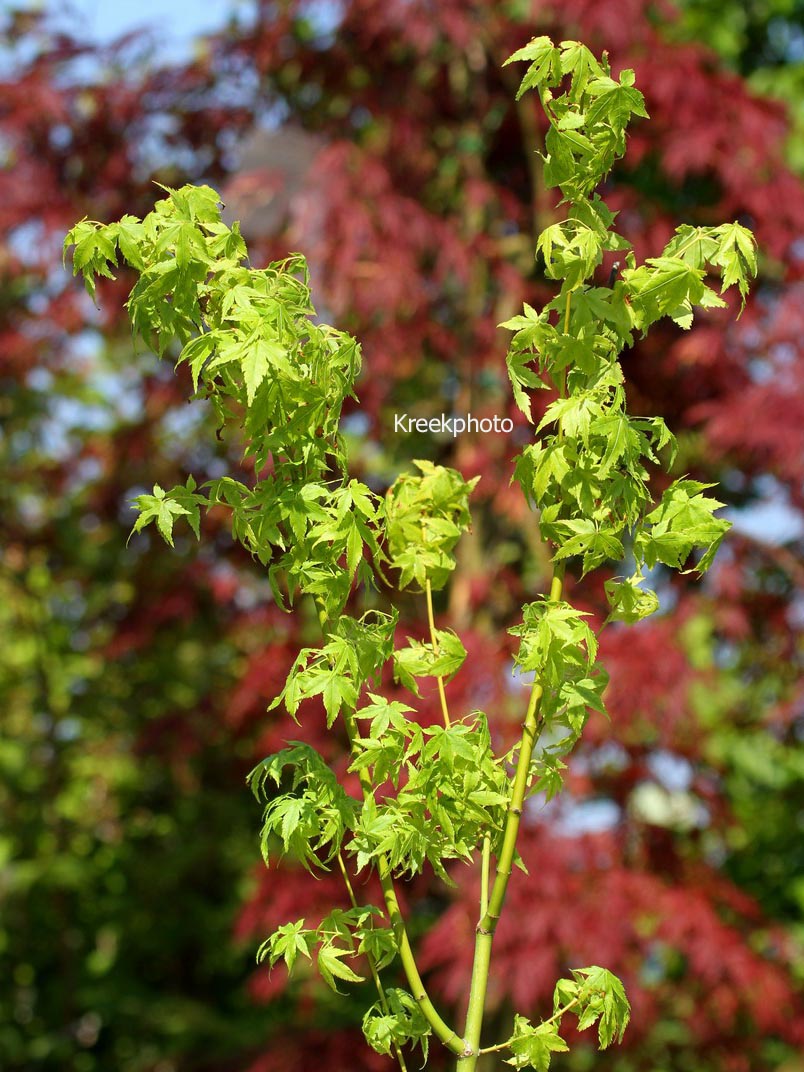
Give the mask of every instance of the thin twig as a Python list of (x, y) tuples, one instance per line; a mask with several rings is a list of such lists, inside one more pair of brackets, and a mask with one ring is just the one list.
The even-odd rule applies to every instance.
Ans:
[[(386, 1017), (390, 1017), (390, 1011), (387, 1000), (376, 963), (370, 951), (366, 950), (365, 954), (368, 962), (371, 975), (377, 990), (382, 1011)], [(354, 892), (352, 884), (340, 850), (337, 855), (338, 864), (347, 889), (348, 895), (353, 908), (357, 909), (360, 907)], [(398, 1044), (394, 1042), (393, 1047), (401, 1072), (407, 1072), (404, 1056)]]
[[(431, 640), (432, 647), (436, 656), (440, 655), (434, 619), (431, 584), (428, 577), (425, 583), (428, 617)], [(445, 726), (449, 728), (451, 724), (445, 692), (443, 677), (438, 675), (437, 680), (443, 718)]]
[(488, 909), (489, 885), (490, 855), (490, 835), (485, 833), (483, 840), (481, 863), (481, 887), (480, 918), (484, 917)]

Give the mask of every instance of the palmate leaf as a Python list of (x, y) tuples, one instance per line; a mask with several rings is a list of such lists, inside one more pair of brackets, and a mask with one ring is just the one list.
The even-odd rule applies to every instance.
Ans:
[(206, 496), (195, 493), (195, 481), (190, 476), (185, 486), (177, 486), (167, 492), (158, 485), (154, 485), (152, 494), (146, 494), (136, 497), (134, 504), (139, 513), (133, 527), (131, 535), (141, 532), (151, 521), (155, 523), (160, 534), (170, 547), (174, 547), (173, 532), (175, 522), (182, 517), (186, 518), (197, 538), (200, 534), (200, 505), (209, 506)]
[(619, 561), (624, 553), (623, 543), (616, 527), (589, 519), (558, 521), (551, 526), (551, 534), (558, 534), (560, 545), (554, 556), (554, 560), (558, 561), (578, 555), (583, 555), (582, 576), (606, 561)]
[(95, 276), (101, 276), (112, 279), (116, 278), (109, 265), (116, 265), (117, 261), (114, 238), (110, 234), (99, 231), (97, 226), (84, 219), (67, 234), (65, 241), (65, 250), (71, 245), (75, 246), (73, 257), (74, 271), (81, 270), (87, 291), (94, 300), (95, 296)]
[(142, 221), (128, 215), (114, 225), (82, 220), (66, 237), (65, 250), (73, 246), (73, 265), (93, 295), (96, 276), (111, 276), (118, 261), (123, 260), (140, 275), (127, 301), (132, 326), (161, 357), (175, 340), (181, 345), (179, 361), (189, 363), (196, 390), (207, 390), (223, 424), (242, 406), (249, 434), (245, 452), (260, 460), (259, 470), (270, 461), (287, 473), (294, 467), (285, 450), (291, 443), (308, 465), (307, 474), (327, 472), (333, 454), (339, 456), (338, 427), (343, 401), (351, 395), (360, 366), (360, 349), (353, 337), (314, 321), (305, 259), (297, 254), (259, 269), (251, 268), (237, 224), (230, 229), (221, 221), (219, 197), (212, 188), (187, 186), (168, 193)]
[(737, 284), (744, 304), (750, 281), (757, 273), (757, 252), (756, 241), (752, 233), (737, 222), (714, 227), (692, 227), (686, 224), (678, 228), (675, 236), (665, 249), (665, 255), (680, 257), (698, 269), (710, 264), (721, 269), (723, 290)]
[(603, 584), (610, 609), (609, 620), (631, 623), (644, 619), (659, 609), (659, 599), (655, 592), (641, 587), (644, 577), (638, 572), (628, 579), (614, 578), (608, 580)]
[[(547, 186), (558, 186), (567, 200), (583, 200), (609, 171), (614, 161), (625, 152), (625, 129), (633, 116), (647, 116), (642, 95), (634, 86), (634, 73), (630, 70), (623, 71), (618, 80), (611, 79), (605, 57), (602, 63), (580, 42), (565, 41), (557, 48), (548, 37), (539, 37), (515, 53), (506, 62), (531, 61), (519, 89), (517, 99), (530, 88), (538, 89), (550, 122), (545, 140), (546, 154), (543, 176)], [(555, 96), (552, 92), (565, 75), (569, 76), (568, 91)]]
[(538, 442), (526, 446), (515, 462), (514, 478), (520, 484), (527, 499), (540, 506), (544, 501), (549, 487), (561, 489), (574, 461), (566, 443), (553, 437), (546, 445)]
[(543, 383), (538, 376), (529, 366), (534, 359), (534, 355), (526, 352), (516, 351), (512, 349), (509, 353), (507, 359), (507, 368), (512, 390), (516, 404), (526, 417), (529, 423), (532, 423), (532, 410), (530, 398), (524, 388), (528, 387), (532, 389), (546, 389), (547, 385)]
[(609, 679), (608, 673), (596, 663), (594, 669), (594, 674), (564, 681), (559, 688), (557, 694), (558, 718), (567, 725), (572, 732), (580, 736), (590, 709), (609, 717), (603, 698)]
[(327, 725), (331, 726), (344, 706), (352, 708), (358, 703), (359, 689), (354, 680), (347, 675), (342, 668), (335, 667), (330, 662), (328, 656), (318, 649), (304, 649), (297, 657), (290, 671), (284, 689), (269, 706), (269, 710), (283, 702), (289, 714), (294, 718), (302, 701), (318, 696), (322, 697), (327, 717)]
[(749, 282), (757, 274), (757, 250), (755, 238), (749, 230), (736, 222), (729, 224), (724, 224), (714, 230), (719, 240), (719, 248), (711, 259), (713, 263), (722, 269), (723, 290), (736, 284), (744, 306), (749, 288)]
[(257, 961), (261, 962), (267, 958), (271, 967), (280, 959), (284, 960), (289, 973), (291, 973), (299, 955), (311, 962), (311, 949), (315, 939), (315, 931), (304, 928), (305, 920), (301, 919), (295, 922), (282, 925), (267, 939), (261, 945), (257, 954)]
[(394, 797), (365, 797), (355, 835), (347, 849), (357, 857), (357, 867), (361, 869), (382, 855), (393, 871), (401, 875), (420, 873), (427, 861), (444, 882), (453, 884), (444, 866), (450, 859), (469, 861), (484, 831), (501, 831), (509, 796), (507, 776), (503, 764), (493, 755), (486, 717), (478, 712), (471, 723), (454, 723), (450, 726), (415, 727), (403, 737), (407, 742), (403, 752), (400, 737), (393, 745), (396, 763), (404, 761), (407, 780)]
[(334, 992), (339, 993), (338, 982), (357, 983), (365, 981), (347, 962), (360, 954), (369, 952), (374, 958), (375, 970), (388, 965), (398, 953), (396, 940), (390, 927), (375, 926), (375, 921), (383, 917), (384, 913), (373, 905), (361, 905), (347, 909), (335, 908), (323, 919), (316, 930), (315, 935), (318, 946), (316, 965), (319, 973), (324, 981)]
[(369, 694), (370, 704), (355, 712), (356, 721), (369, 720), (369, 726), (355, 740), (353, 746), (354, 757), (349, 771), (370, 770), (373, 783), (380, 786), (389, 778), (394, 785), (398, 784), (410, 743), (415, 739), (417, 743), (413, 745), (410, 754), (418, 754), (423, 744), (422, 728), (406, 717), (411, 708), (397, 701), (389, 701), (380, 696)]
[(346, 909), (336, 908), (325, 917), (315, 929), (306, 928), (304, 919), (282, 925), (261, 944), (257, 956), (258, 963), (267, 959), (272, 968), (281, 958), (291, 974), (299, 957), (312, 963), (315, 950), (315, 964), (322, 979), (335, 993), (340, 993), (337, 982), (359, 983), (365, 980), (346, 962), (365, 952), (373, 957), (375, 967), (381, 968), (391, 963), (397, 952), (396, 940), (390, 927), (374, 926), (374, 920), (383, 917), (381, 910), (370, 905)]
[[(550, 278), (564, 280), (564, 290), (574, 290), (591, 275), (601, 262), (604, 251), (630, 249), (630, 243), (610, 228), (616, 214), (611, 212), (596, 194), (591, 200), (582, 200), (573, 205), (566, 220), (549, 226), (542, 231), (537, 241), (537, 252), (541, 252), (545, 262), (545, 274)], [(566, 126), (567, 115), (558, 126), (563, 130)], [(566, 133), (565, 137), (572, 141), (576, 135)]]
[(590, 79), (602, 75), (604, 68), (591, 51), (578, 41), (564, 41), (560, 43), (561, 57), (561, 70), (563, 75), (571, 74), (572, 78), (570, 94), (570, 100), (577, 101), (581, 99)]
[(432, 642), (428, 643), (408, 638), (408, 647), (394, 652), (394, 678), (418, 696), (419, 690), (416, 678), (427, 676), (437, 676), (449, 678), (455, 675), (465, 661), (467, 653), (459, 637), (452, 630), (435, 630), (437, 649)]
[(634, 326), (645, 333), (650, 325), (665, 316), (682, 320), (681, 326), (690, 327), (692, 306), (700, 303), (706, 292), (704, 281), (705, 270), (688, 263), (680, 257), (665, 255), (660, 257), (648, 258), (643, 266), (626, 268), (621, 275), (628, 293)]
[(607, 246), (607, 233), (572, 219), (562, 223), (553, 225), (541, 233), (537, 243), (537, 249), (544, 257), (546, 276), (555, 279), (564, 279), (568, 288), (573, 289), (590, 276), (601, 262), (603, 251)]
[(364, 982), (364, 977), (358, 975), (344, 962), (344, 958), (354, 955), (349, 950), (340, 948), (333, 944), (324, 944), (319, 950), (316, 963), (321, 977), (334, 992), (341, 993), (338, 988), (336, 980), (341, 980), (346, 982), (355, 983)]
[(532, 1069), (536, 1072), (548, 1072), (552, 1054), (556, 1052), (567, 1052), (569, 1048), (564, 1040), (559, 1034), (556, 1025), (549, 1023), (534, 1025), (524, 1016), (516, 1015), (514, 1031), (508, 1043), (513, 1056), (506, 1059), (506, 1063), (518, 1069)]
[(276, 367), (278, 361), (287, 359), (287, 350), (280, 343), (263, 338), (257, 338), (244, 348), (241, 363), (246, 391), (247, 401), (249, 405), (253, 403), (257, 390), (268, 375), (270, 370)]
[(695, 227), (687, 224), (677, 227), (674, 238), (665, 246), (664, 255), (670, 257), (676, 257), (685, 261), (697, 269), (703, 269), (718, 253), (720, 244), (715, 233), (716, 228), (702, 227)]
[(723, 507), (722, 503), (701, 493), (713, 485), (682, 478), (666, 489), (658, 506), (646, 516), (644, 524), (637, 532), (634, 549), (638, 559), (651, 568), (658, 562), (680, 570), (694, 549), (702, 549), (703, 555), (694, 568), (701, 574), (709, 567), (724, 536), (731, 526), (729, 521), (714, 517), (715, 512)]
[(415, 583), (423, 590), (428, 580), (433, 590), (442, 589), (455, 565), (453, 550), (461, 535), (470, 525), (468, 499), (479, 478), (466, 481), (458, 471), (418, 459), (414, 464), (421, 475), (403, 474), (393, 484), (387, 493), (385, 510), (387, 553), (391, 566), (400, 571), (399, 588), (405, 588)]
[(553, 748), (544, 748), (533, 765), (531, 776), (534, 792), (544, 794), (545, 800), (549, 802), (560, 793), (564, 785), (564, 773), (567, 769), (567, 766)]
[[(392, 928), (387, 926), (379, 926), (370, 920), (355, 928), (355, 936), (358, 940), (358, 953), (365, 954), (371, 957), (377, 970), (381, 970), (393, 962), (398, 953), (398, 943)], [(376, 908), (375, 912), (379, 915), (379, 910)]]
[(558, 984), (554, 996), (554, 1002), (564, 1002), (570, 993), (577, 1000), (578, 1006), (573, 1010), (578, 1017), (578, 1028), (583, 1030), (597, 1023), (599, 1047), (604, 1050), (614, 1041), (621, 1042), (626, 1028), (630, 1020), (631, 1009), (621, 980), (608, 970), (598, 966), (572, 970), (574, 985), (565, 980)]
[[(407, 719), (406, 715), (414, 709), (398, 701), (390, 701), (380, 695), (369, 693), (371, 703), (355, 712), (355, 718), (359, 720), (370, 720), (368, 738), (382, 739), (389, 730), (401, 731), (405, 736), (414, 729), (416, 724)], [(361, 742), (365, 742), (366, 736), (361, 736)]]
[(327, 642), (321, 649), (303, 649), (293, 663), (282, 691), (269, 706), (269, 711), (282, 701), (293, 718), (303, 700), (318, 696), (322, 698), (326, 712), (328, 726), (332, 725), (344, 707), (354, 709), (363, 687), (391, 656), (398, 613), (395, 609), (392, 615), (370, 610), (358, 620), (342, 615), (333, 625)]
[(594, 633), (584, 620), (589, 613), (579, 611), (567, 602), (543, 599), (523, 606), (523, 623), (508, 630), (511, 634), (520, 638), (520, 647), (514, 659), (521, 672), (533, 672), (546, 682), (558, 684), (563, 681), (567, 668), (571, 666), (591, 669), (597, 653), (597, 640)]
[(369, 1045), (377, 1052), (384, 1055), (392, 1055), (395, 1046), (400, 1047), (410, 1044), (418, 1044), (422, 1050), (424, 1066), (427, 1062), (429, 1050), (429, 1040), (432, 1030), (414, 997), (408, 992), (399, 988), (389, 988), (384, 990), (387, 1012), (383, 1009), (381, 1002), (376, 1002), (365, 1014), (362, 1024), (363, 1033)]
[(506, 1044), (513, 1055), (505, 1062), (519, 1069), (532, 1069), (536, 1072), (548, 1072), (553, 1052), (567, 1052), (568, 1047), (560, 1032), (563, 1016), (570, 1011), (577, 1017), (579, 1031), (598, 1023), (598, 1040), (600, 1049), (605, 1049), (614, 1041), (620, 1042), (630, 1019), (630, 1006), (621, 981), (609, 971), (597, 966), (572, 971), (572, 979), (561, 979), (556, 985), (554, 993), (554, 1015), (548, 1020), (536, 1025), (520, 1014), (515, 1017), (514, 1032)]
[[(326, 869), (329, 861), (339, 852), (346, 833), (355, 828), (358, 811), (358, 803), (345, 792), (334, 773), (315, 750), (302, 742), (292, 742), (287, 748), (265, 759), (249, 773), (247, 780), (256, 798), (268, 802), (262, 817), (261, 846), (266, 864), (270, 861), (278, 840), (283, 852), (297, 858), (309, 871), (314, 867)], [(290, 787), (285, 792), (280, 791), (289, 775)]]
[(534, 39), (513, 54), (504, 62), (503, 66), (520, 61), (529, 61), (530, 65), (521, 83), (516, 95), (517, 101), (529, 89), (543, 85), (548, 87), (557, 85), (562, 75), (561, 53), (549, 37), (543, 36)]

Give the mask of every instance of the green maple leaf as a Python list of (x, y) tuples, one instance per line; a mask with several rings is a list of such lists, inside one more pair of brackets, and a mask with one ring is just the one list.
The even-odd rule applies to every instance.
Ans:
[(330, 944), (324, 944), (319, 950), (317, 958), (317, 965), (319, 973), (330, 988), (337, 993), (342, 993), (338, 989), (336, 980), (353, 983), (358, 983), (364, 981), (363, 977), (356, 974), (347, 964), (343, 963), (344, 958), (353, 956), (352, 951)]
[(548, 1072), (552, 1054), (556, 1052), (568, 1052), (568, 1046), (560, 1035), (556, 1024), (547, 1022), (535, 1026), (523, 1016), (517, 1015), (515, 1019), (515, 1027), (514, 1032), (508, 1044), (512, 1052), (512, 1057), (506, 1059), (506, 1063), (518, 1069), (532, 1069), (536, 1072)]
[(135, 522), (132, 533), (138, 533), (151, 522), (155, 521), (158, 530), (167, 543), (172, 547), (174, 544), (172, 532), (177, 517), (191, 515), (191, 510), (166, 495), (165, 491), (158, 485), (154, 485), (153, 494), (137, 496), (135, 503), (140, 512)]

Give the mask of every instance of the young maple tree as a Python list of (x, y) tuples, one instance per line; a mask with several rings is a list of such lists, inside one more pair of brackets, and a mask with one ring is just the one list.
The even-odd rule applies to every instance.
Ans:
[[(638, 265), (627, 240), (613, 230), (615, 216), (595, 190), (625, 150), (625, 130), (632, 116), (648, 116), (630, 69), (613, 80), (608, 63), (577, 42), (538, 37), (505, 62), (529, 61), (516, 97), (535, 87), (547, 118), (543, 182), (560, 190), (565, 217), (542, 231), (537, 243), (548, 277), (561, 282), (557, 295), (538, 312), (530, 306), (503, 326), (514, 332), (506, 363), (516, 403), (532, 423), (530, 391), (548, 389), (556, 394), (515, 462), (514, 477), (538, 515), (538, 528), (554, 564), (549, 593), (523, 606), (515, 663), (520, 675), (532, 675), (520, 740), (506, 751), (495, 747), (484, 711), (450, 712), (445, 688), (467, 657), (457, 633), (436, 628), (432, 596), (449, 582), (459, 539), (470, 525), (469, 497), (476, 481), (424, 460), (393, 483), (384, 499), (350, 475), (340, 427), (341, 411), (360, 370), (360, 347), (350, 335), (315, 321), (305, 259), (298, 254), (262, 269), (251, 268), (239, 228), (221, 222), (218, 193), (206, 186), (171, 190), (143, 220), (128, 215), (112, 225), (81, 221), (65, 239), (90, 292), (120, 258), (140, 275), (127, 303), (133, 328), (158, 352), (189, 366), (196, 391), (209, 400), (222, 427), (234, 427), (256, 472), (251, 487), (228, 476), (138, 496), (136, 533), (152, 522), (170, 545), (179, 517), (200, 535), (200, 510), (228, 506), (233, 536), (266, 568), (276, 602), (291, 609), (300, 594), (312, 596), (324, 643), (299, 651), (278, 699), (294, 717), (303, 701), (320, 696), (329, 728), (343, 720), (362, 797), (351, 796), (318, 751), (295, 741), (255, 767), (248, 779), (265, 802), (261, 845), (267, 862), (279, 846), (313, 872), (338, 868), (352, 907), (331, 909), (315, 928), (301, 920), (280, 926), (260, 948), (271, 964), (312, 958), (328, 986), (362, 981), (350, 961), (364, 955), (378, 996), (362, 1021), (368, 1044), (404, 1064), (403, 1047), (418, 1042), (426, 1057), (431, 1034), (456, 1056), (461, 1070), (474, 1070), (481, 1054), (503, 1052), (511, 1065), (546, 1072), (552, 1053), (567, 1050), (561, 1021), (572, 1012), (580, 1031), (597, 1024), (601, 1049), (622, 1038), (631, 1011), (621, 981), (601, 966), (578, 968), (555, 984), (553, 1016), (536, 1023), (518, 1012), (507, 1040), (483, 1047), (481, 1037), (494, 938), (515, 864), (521, 816), (532, 793), (558, 794), (567, 757), (581, 737), (590, 709), (602, 712), (608, 676), (598, 661), (598, 635), (585, 620), (588, 614), (563, 598), (568, 562), (583, 576), (610, 562), (627, 563), (629, 575), (607, 580), (608, 622), (634, 623), (660, 606), (645, 574), (657, 565), (706, 571), (728, 527), (703, 483), (682, 476), (653, 501), (649, 466), (674, 460), (675, 439), (661, 418), (632, 416), (627, 409), (619, 354), (665, 316), (688, 329), (695, 309), (726, 305), (707, 282), (712, 271), (744, 298), (757, 261), (753, 236), (737, 222), (715, 227), (682, 226), (660, 254)], [(481, 877), (473, 966), (464, 1027), (445, 1022), (424, 986), (397, 894), (397, 882), (429, 867), (448, 884), (452, 868), (480, 857)], [(396, 647), (397, 609), (384, 610), (378, 594), (390, 588), (422, 592), (430, 637)], [(422, 678), (435, 678), (444, 725), (420, 725), (409, 705), (383, 695), (380, 683), (384, 668), (415, 698)], [(606, 251), (622, 251), (625, 267), (604, 288), (591, 281)], [(378, 877), (383, 906), (361, 903), (353, 878), (368, 871)], [(398, 957), (409, 989), (385, 986), (380, 976)], [(344, 613), (356, 585), (366, 607), (360, 617)]]

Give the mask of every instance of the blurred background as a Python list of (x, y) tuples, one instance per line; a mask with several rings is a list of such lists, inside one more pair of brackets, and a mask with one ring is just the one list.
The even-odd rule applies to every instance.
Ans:
[[(633, 412), (664, 415), (681, 440), (675, 473), (717, 482), (735, 529), (703, 584), (690, 576), (661, 580), (662, 614), (604, 637), (612, 724), (593, 715), (561, 799), (527, 812), (522, 853), (533, 877), (515, 879), (496, 944), (488, 1033), (504, 1037), (513, 1008), (534, 1017), (547, 1013), (555, 979), (570, 967), (599, 962), (624, 977), (635, 1013), (623, 1048), (600, 1055), (583, 1039), (555, 1065), (572, 1072), (800, 1072), (804, 1067), (804, 823), (804, 2), (788, 0), (211, 0), (80, 0), (3, 7), (0, 100), (0, 1068), (5, 1072), (256, 1072), (392, 1068), (363, 1045), (358, 1028), (370, 991), (337, 1000), (313, 978), (255, 967), (255, 948), (282, 921), (315, 915), (343, 896), (334, 880), (314, 881), (287, 861), (267, 871), (258, 857), (259, 810), (243, 781), (255, 761), (300, 734), (339, 761), (312, 706), (299, 729), (277, 711), (265, 714), (305, 636), (300, 619), (278, 611), (262, 571), (229, 538), (224, 515), (207, 518), (200, 543), (180, 537), (173, 553), (149, 533), (127, 542), (136, 493), (238, 469), (188, 380), (131, 339), (123, 307), (132, 280), (123, 272), (101, 289), (97, 308), (61, 268), (61, 239), (75, 220), (146, 213), (161, 193), (153, 183), (211, 182), (243, 227), (256, 265), (298, 248), (309, 256), (320, 313), (363, 340), (361, 407), (347, 418), (352, 468), (380, 491), (415, 456), (483, 477), (474, 496), (476, 523), (436, 612), (462, 633), (471, 658), (450, 688), (451, 705), (489, 710), (500, 742), (515, 732), (523, 705), (505, 630), (548, 574), (533, 519), (509, 483), (511, 457), (531, 433), (512, 406), (503, 361), (508, 335), (494, 325), (552, 294), (533, 255), (535, 233), (555, 219), (555, 195), (540, 182), (541, 120), (536, 99), (512, 100), (520, 71), (500, 68), (503, 58), (539, 32), (608, 50), (613, 68), (634, 67), (652, 119), (634, 126), (627, 155), (603, 190), (640, 259), (657, 253), (678, 224), (740, 220), (757, 232), (762, 275), (747, 309), (702, 314), (688, 333), (662, 324), (623, 358)], [(463, 866), (451, 891), (425, 876), (404, 888), (407, 911), (437, 1005), (457, 1014), (467, 989), (477, 875)], [(393, 414), (466, 413), (513, 417), (513, 434), (450, 438), (393, 432)], [(601, 581), (574, 583), (571, 598), (595, 614), (603, 604)], [(410, 602), (407, 632), (421, 630), (421, 605)], [(435, 717), (434, 695), (424, 694), (419, 718)]]

